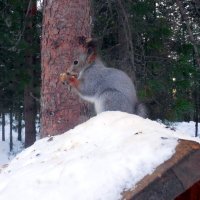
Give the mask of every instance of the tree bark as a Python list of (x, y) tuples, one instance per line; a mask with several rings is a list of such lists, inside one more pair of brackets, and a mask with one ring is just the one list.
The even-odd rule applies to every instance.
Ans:
[(42, 46), (41, 59), (42, 57), (42, 77), (41, 100), (41, 136), (44, 137), (48, 135), (53, 135), (60, 134), (64, 132), (78, 124), (83, 120), (80, 115), (82, 111), (81, 109), (83, 104), (80, 101), (77, 95), (69, 91), (60, 83), (59, 78), (60, 73), (66, 72), (72, 61), (72, 56), (74, 51), (78, 45), (77, 36), (83, 36), (90, 37), (91, 33), (90, 16), (90, 0), (64, 0), (50, 1), (44, 0), (43, 17)]
[(33, 93), (34, 88), (33, 84), (34, 80), (34, 68), (33, 70), (34, 64), (34, 56), (35, 56), (32, 49), (31, 50), (34, 40), (33, 32), (34, 24), (34, 18), (36, 14), (36, 9), (35, 11), (36, 5), (36, 1), (34, 0), (27, 0), (26, 18), (24, 37), (26, 42), (27, 42), (30, 47), (27, 51), (25, 58), (25, 62), (27, 69), (27, 73), (29, 77), (29, 81), (26, 86), (24, 92), (24, 109), (25, 129), (25, 147), (27, 147), (31, 145), (35, 142), (36, 138), (35, 120), (36, 114), (36, 106), (34, 98), (30, 95)]

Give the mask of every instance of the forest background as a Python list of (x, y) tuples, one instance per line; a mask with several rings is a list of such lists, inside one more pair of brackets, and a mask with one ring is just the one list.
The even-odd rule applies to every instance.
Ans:
[[(200, 45), (200, 0), (169, 1), (165, 0), (160, 1), (152, 0), (137, 0), (133, 1), (129, 0), (92, 0), (92, 36), (98, 40), (99, 52), (104, 60), (110, 67), (114, 67), (125, 71), (132, 79), (136, 86), (139, 98), (145, 103), (148, 109), (150, 119), (157, 119), (173, 121), (199, 121), (200, 117), (199, 111), (200, 101), (199, 88), (200, 90), (200, 59), (199, 55)], [(40, 49), (42, 22), (42, 2), (38, 1), (14, 0), (0, 0), (0, 108), (1, 140), (5, 141), (5, 116), (9, 114), (10, 122), (10, 150), (12, 150), (12, 130), (15, 129), (18, 133), (18, 140), (22, 140), (22, 129), (25, 121), (26, 134), (25, 141), (26, 147), (32, 144), (36, 138), (36, 120), (39, 124), (40, 112), (41, 63), (41, 54)]]

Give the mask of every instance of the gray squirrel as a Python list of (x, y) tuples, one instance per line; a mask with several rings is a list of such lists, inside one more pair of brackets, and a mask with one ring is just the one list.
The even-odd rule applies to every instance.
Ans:
[(114, 68), (110, 68), (106, 67), (97, 54), (96, 45), (96, 41), (90, 38), (87, 38), (83, 36), (78, 38), (79, 40), (80, 49), (75, 53), (74, 60), (71, 66), (66, 73), (60, 74), (60, 79), (63, 84), (67, 83), (74, 88), (81, 98), (89, 102), (94, 104), (96, 113), (100, 113), (104, 111), (120, 111), (134, 114), (138, 115), (142, 117), (146, 117), (146, 110), (144, 105), (139, 102), (136, 94), (136, 90), (134, 85), (130, 78), (122, 71)]

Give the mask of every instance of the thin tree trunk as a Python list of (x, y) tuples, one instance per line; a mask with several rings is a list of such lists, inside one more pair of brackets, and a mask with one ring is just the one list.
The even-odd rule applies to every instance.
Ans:
[[(127, 36), (127, 32), (126, 28), (124, 24), (124, 20), (121, 16), (120, 12), (118, 10), (118, 39), (119, 47), (118, 54), (119, 62), (121, 63), (119, 63), (121, 67), (122, 70), (127, 70), (128, 73), (128, 71), (128, 70), (123, 68), (128, 67), (128, 63), (130, 65), (130, 62), (128, 62), (129, 58), (129, 44)], [(130, 66), (129, 68), (129, 69), (130, 70)], [(126, 41), (125, 39), (126, 37)], [(129, 70), (129, 72), (130, 74), (130, 72)]]
[(27, 72), (29, 77), (29, 81), (26, 86), (24, 92), (24, 109), (25, 129), (25, 147), (27, 147), (31, 145), (35, 142), (36, 138), (35, 120), (36, 114), (36, 110), (35, 99), (30, 95), (33, 93), (34, 89), (33, 85), (34, 79), (34, 64), (33, 66), (34, 56), (33, 49), (31, 49), (34, 42), (33, 29), (34, 29), (34, 18), (36, 14), (36, 1), (34, 0), (27, 0), (26, 16), (25, 31), (24, 33), (25, 41), (29, 44), (30, 48), (26, 53), (25, 62), (27, 68)]
[(32, 88), (27, 86), (25, 89), (24, 96), (24, 110), (25, 128), (25, 147), (27, 147), (33, 144), (36, 140), (36, 136), (35, 121), (36, 111), (35, 107), (35, 103), (34, 99), (30, 96), (30, 91), (32, 91)]
[(18, 114), (18, 141), (22, 141), (22, 114), (21, 107), (19, 107)]
[(13, 117), (13, 112), (12, 114), (13, 111), (11, 106), (10, 111), (10, 151), (14, 150), (13, 149), (13, 138), (12, 131)]
[(196, 87), (195, 96), (195, 137), (199, 136), (198, 135), (198, 133), (199, 125), (198, 127), (199, 123), (199, 110), (200, 112), (199, 107), (199, 97), (198, 92)]
[[(195, 137), (197, 137), (198, 136), (199, 122), (200, 113), (198, 112), (200, 111), (199, 106), (199, 102), (200, 98), (199, 94), (200, 84), (199, 86), (198, 71), (196, 76), (195, 74), (194, 86), (195, 84), (194, 89), (194, 100), (195, 110), (194, 114), (195, 126)], [(195, 68), (195, 59), (194, 50), (193, 53), (193, 65)]]
[(136, 74), (135, 76), (136, 70), (134, 54), (134, 49), (132, 37), (132, 33), (131, 28), (129, 22), (128, 14), (125, 9), (122, 0), (117, 0), (118, 8), (119, 6), (118, 13), (119, 17), (121, 17), (123, 22), (122, 25), (124, 30), (123, 30), (125, 38), (125, 42), (127, 46), (128, 52), (127, 51), (132, 67), (132, 73), (133, 81), (136, 85)]
[(4, 107), (2, 110), (2, 141), (5, 141), (5, 116)]
[(50, 135), (60, 134), (68, 130), (83, 121), (80, 116), (82, 111), (81, 109), (83, 104), (80, 101), (78, 96), (72, 92), (68, 91), (66, 87), (59, 82), (59, 74), (65, 72), (66, 72), (72, 61), (73, 53), (78, 44), (77, 36), (83, 36), (90, 37), (91, 33), (91, 28), (90, 24), (91, 20), (90, 13), (90, 0), (64, 0), (50, 1), (44, 0), (43, 17), (42, 46), (41, 59), (42, 57), (42, 77), (41, 100), (41, 136), (44, 137)]

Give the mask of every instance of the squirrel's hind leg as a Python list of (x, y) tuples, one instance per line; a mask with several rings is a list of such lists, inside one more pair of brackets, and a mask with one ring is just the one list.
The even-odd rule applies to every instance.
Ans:
[(95, 108), (97, 113), (99, 113), (105, 111), (120, 111), (129, 113), (133, 113), (133, 106), (125, 95), (118, 91), (114, 89), (107, 89), (102, 93), (100, 94), (98, 99), (96, 103), (95, 101)]

